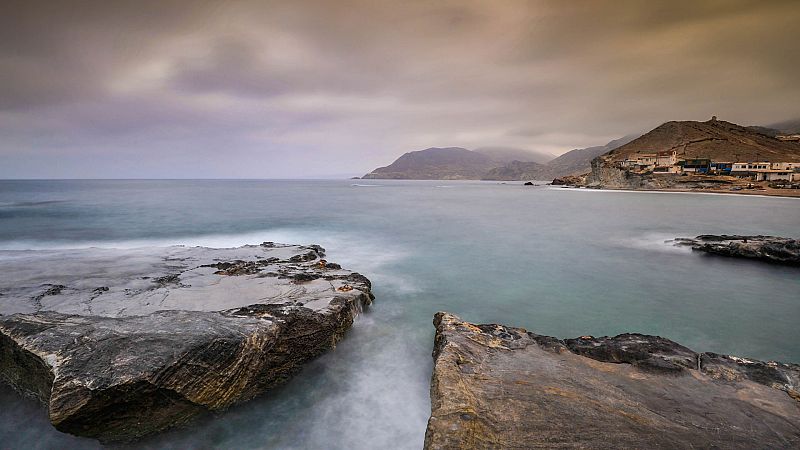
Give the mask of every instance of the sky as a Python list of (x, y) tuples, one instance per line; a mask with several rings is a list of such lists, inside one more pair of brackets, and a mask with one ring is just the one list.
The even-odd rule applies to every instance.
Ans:
[(800, 117), (800, 7), (798, 0), (681, 0), (403, 1), (361, 0), (227, 1), (124, 0), (74, 1), (3, 0), (0, 4), (0, 178), (317, 178), (359, 175), (389, 163), (404, 152), (436, 146), (508, 146), (559, 154), (571, 149), (600, 145), (629, 133), (645, 132), (668, 120), (706, 120), (713, 116), (744, 125), (763, 125)]

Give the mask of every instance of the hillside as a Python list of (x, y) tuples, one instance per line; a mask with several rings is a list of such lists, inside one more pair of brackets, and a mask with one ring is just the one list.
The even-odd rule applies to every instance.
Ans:
[(750, 128), (724, 121), (714, 119), (705, 122), (687, 121), (673, 121), (665, 123), (629, 143), (611, 151), (602, 157), (606, 161), (621, 161), (636, 153), (649, 153), (676, 150), (680, 159), (709, 158), (713, 160), (730, 162), (743, 161), (800, 162), (800, 143), (783, 141)]
[(585, 173), (589, 171), (591, 162), (596, 157), (606, 153), (630, 142), (641, 135), (627, 135), (625, 137), (611, 141), (603, 146), (597, 146), (581, 149), (572, 150), (548, 162), (547, 165), (554, 175), (553, 177)]
[(794, 119), (772, 124), (766, 126), (766, 128), (777, 130), (781, 134), (800, 134), (800, 119)]
[(503, 164), (509, 163), (513, 161), (526, 162), (531, 162), (544, 164), (553, 159), (555, 155), (549, 153), (533, 151), (523, 149), (508, 147), (483, 147), (473, 150), (476, 152), (488, 156), (497, 162)]
[(466, 179), (480, 179), (483, 174), (497, 166), (497, 162), (489, 156), (459, 147), (448, 147), (446, 148), (431, 148), (406, 153), (388, 166), (375, 169), (368, 174), (364, 175), (363, 179), (441, 179), (445, 180)]
[(482, 180), (510, 181), (533, 180), (549, 180), (555, 177), (553, 170), (547, 164), (543, 164), (532, 162), (513, 161), (509, 163), (492, 169), (483, 175)]

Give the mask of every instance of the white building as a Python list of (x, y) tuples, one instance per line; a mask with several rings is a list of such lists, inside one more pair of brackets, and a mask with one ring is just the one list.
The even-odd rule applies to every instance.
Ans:
[(676, 166), (677, 162), (677, 151), (665, 151), (667, 152), (645, 153), (636, 153), (631, 155), (622, 162), (622, 166), (641, 171), (651, 171), (655, 173), (677, 173), (680, 168)]
[(731, 171), (731, 175), (741, 177), (751, 177), (756, 181), (800, 181), (800, 163), (794, 162), (749, 162), (745, 163), (734, 163)]

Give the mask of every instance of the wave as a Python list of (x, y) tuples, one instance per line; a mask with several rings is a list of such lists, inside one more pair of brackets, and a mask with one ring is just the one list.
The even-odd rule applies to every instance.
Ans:
[(376, 285), (398, 292), (408, 293), (418, 291), (416, 284), (390, 270), (389, 266), (407, 258), (410, 253), (395, 243), (385, 241), (375, 236), (366, 236), (361, 233), (334, 231), (319, 229), (298, 229), (282, 228), (231, 234), (211, 234), (165, 238), (150, 238), (107, 241), (21, 240), (0, 241), (0, 259), (9, 259), (19, 256), (13, 254), (22, 251), (54, 251), (99, 248), (97, 249), (131, 249), (177, 245), (219, 248), (228, 248), (251, 244), (258, 244), (267, 241), (289, 244), (306, 245), (317, 244), (326, 249), (327, 257), (346, 268), (364, 274)]
[(31, 207), (43, 206), (67, 202), (65, 200), (49, 200), (45, 201), (35, 201), (13, 202), (0, 202), (0, 208), (8, 208)]
[(691, 253), (691, 248), (687, 246), (676, 246), (673, 241), (678, 235), (674, 234), (660, 233), (648, 233), (643, 235), (618, 239), (613, 241), (620, 246), (643, 250), (670, 253)]
[(356, 187), (380, 187), (385, 185), (375, 184), (357, 184), (353, 183), (355, 184), (351, 184), (351, 186)]

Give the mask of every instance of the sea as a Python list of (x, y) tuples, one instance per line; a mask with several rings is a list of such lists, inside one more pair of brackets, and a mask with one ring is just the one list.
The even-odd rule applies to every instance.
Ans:
[[(15, 251), (97, 247), (128, 248), (161, 245), (228, 247), (272, 241), (296, 244), (320, 244), (328, 250), (326, 258), (367, 276), (372, 282), (376, 299), (334, 350), (308, 364), (301, 373), (285, 385), (254, 400), (147, 439), (129, 448), (164, 449), (420, 449), (430, 411), (429, 393), (434, 329), (431, 321), (436, 311), (447, 311), (476, 323), (500, 323), (563, 338), (636, 332), (664, 336), (693, 349), (770, 360), (800, 363), (800, 269), (695, 253), (667, 242), (674, 238), (710, 234), (764, 234), (800, 238), (800, 199), (714, 194), (603, 191), (491, 182), (352, 180), (0, 180), (0, 259)], [(0, 448), (48, 449), (101, 448), (98, 442), (57, 432), (49, 423), (45, 408), (0, 384)]]

